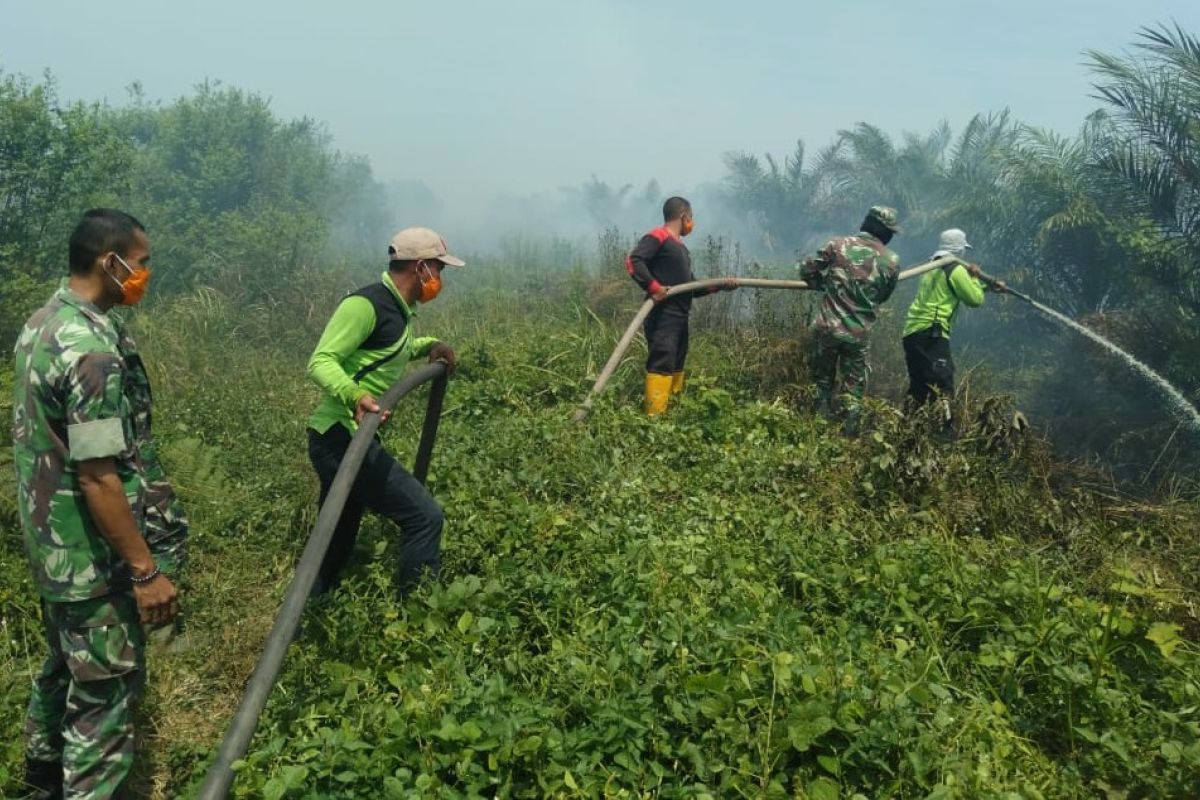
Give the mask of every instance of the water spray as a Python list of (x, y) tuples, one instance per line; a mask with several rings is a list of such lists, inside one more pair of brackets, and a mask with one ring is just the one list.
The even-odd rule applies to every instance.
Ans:
[[(1083, 335), (1123, 361), (1128, 366), (1156, 387), (1169, 402), (1175, 416), (1200, 434), (1200, 413), (1177, 388), (1149, 366), (1098, 333), (1035, 300), (1027, 294), (1004, 285), (1004, 292), (1028, 304), (1049, 319)], [(596, 397), (606, 386), (655, 303), (654, 299), (647, 299), (628, 326), (574, 418), (577, 423), (586, 419)], [(810, 289), (805, 281), (749, 278), (719, 278), (691, 282), (667, 288), (668, 296), (704, 289), (725, 287), (732, 284), (738, 287), (778, 289)], [(905, 280), (954, 263), (970, 265), (954, 256), (944, 256), (902, 271), (898, 276), (898, 280)], [(991, 286), (1001, 284), (1001, 280), (980, 271), (978, 278)]]
[[(1155, 386), (1170, 403), (1173, 412), (1178, 419), (1200, 434), (1200, 412), (1187, 399), (1180, 390), (1149, 366), (1098, 333), (1057, 311), (1035, 300), (1028, 295), (1005, 286), (1004, 291), (1023, 301), (1048, 318), (1083, 335), (1123, 361), (1128, 366)], [(980, 273), (978, 277), (986, 283), (994, 285), (1001, 281), (985, 273)]]

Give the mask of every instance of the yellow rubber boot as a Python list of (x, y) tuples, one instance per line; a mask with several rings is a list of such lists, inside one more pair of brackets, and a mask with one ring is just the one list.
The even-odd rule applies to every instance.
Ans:
[(682, 393), (685, 383), (685, 374), (683, 370), (673, 373), (672, 378), (670, 391), (671, 395), (677, 395)]
[(653, 373), (646, 373), (644, 411), (649, 416), (655, 416), (666, 411), (671, 392), (672, 376)]

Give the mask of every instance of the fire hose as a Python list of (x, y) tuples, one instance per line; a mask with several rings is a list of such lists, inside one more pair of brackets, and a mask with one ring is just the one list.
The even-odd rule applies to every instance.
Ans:
[[(593, 386), (574, 416), (576, 423), (585, 420), (596, 398), (608, 383), (645, 320), (657, 302), (649, 297), (642, 305), (620, 339)], [(739, 287), (773, 289), (811, 289), (803, 280), (792, 280), (749, 278), (715, 278), (690, 282), (673, 286), (667, 288), (667, 297), (708, 289), (720, 288), (732, 285)], [(936, 269), (956, 263), (966, 263), (953, 256), (948, 255), (914, 266), (899, 273), (898, 280), (904, 280), (919, 276)], [(997, 279), (980, 273), (980, 279), (991, 285), (998, 283)], [(1007, 290), (1016, 296), (1028, 300), (1026, 296)]]
[(259, 660), (198, 796), (202, 800), (224, 800), (234, 780), (233, 763), (245, 754), (289, 646), (295, 634), (322, 561), (371, 441), (383, 420), (383, 413), (390, 412), (400, 399), (424, 383), (432, 382), (413, 472), (414, 477), (424, 485), (428, 471), (447, 384), (447, 365), (440, 361), (416, 368), (395, 382), (378, 400), (380, 411), (365, 414), (344, 456), (309, 537)]

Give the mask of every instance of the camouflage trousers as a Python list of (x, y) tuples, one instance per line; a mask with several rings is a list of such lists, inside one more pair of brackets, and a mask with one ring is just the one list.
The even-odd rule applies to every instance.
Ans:
[(867, 347), (865, 343), (838, 337), (820, 328), (813, 328), (812, 333), (812, 349), (810, 355), (810, 369), (812, 379), (817, 389), (818, 411), (827, 416), (841, 415), (845, 417), (848, 429), (856, 426), (860, 412), (869, 370), (867, 360)]
[(120, 798), (122, 786), (130, 771), (134, 755), (133, 709), (144, 683), (144, 635), (132, 594), (117, 593), (81, 602), (59, 603), (43, 601), (43, 615), (49, 652), (39, 676), (35, 680), (26, 718), (27, 758), (32, 762), (62, 764), (64, 798)]

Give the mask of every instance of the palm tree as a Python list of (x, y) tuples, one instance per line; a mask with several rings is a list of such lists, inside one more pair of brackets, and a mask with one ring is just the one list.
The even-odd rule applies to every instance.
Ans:
[(1123, 260), (1115, 250), (1115, 224), (1105, 208), (1092, 165), (1096, 141), (1106, 121), (1099, 115), (1088, 120), (1077, 137), (1068, 137), (1037, 128), (1022, 127), (1012, 147), (997, 154), (1002, 170), (1001, 212), (1010, 221), (1004, 233), (1014, 263), (1026, 266), (1041, 295), (1074, 314), (1100, 310), (1111, 301), (1121, 282)]
[(1177, 25), (1143, 29), (1133, 53), (1119, 56), (1089, 50), (1090, 65), (1101, 79), (1095, 85), (1101, 99), (1111, 107), (1116, 130), (1099, 159), (1100, 166), (1132, 188), (1135, 204), (1158, 225), (1165, 239), (1164, 255), (1171, 257), (1175, 275), (1160, 276), (1177, 280), (1181, 294), (1195, 311), (1200, 311), (1200, 40)]
[(875, 204), (892, 205), (900, 214), (907, 242), (936, 234), (936, 219), (944, 204), (946, 190), (947, 152), (953, 135), (947, 123), (943, 122), (927, 135), (905, 133), (898, 145), (881, 128), (865, 123), (839, 132), (835, 156), (830, 165), (835, 192), (831, 199), (831, 214), (841, 219), (843, 227), (847, 220), (857, 221), (868, 207)]
[(797, 141), (795, 151), (780, 162), (768, 154), (761, 160), (755, 155), (744, 153), (727, 153), (725, 157), (727, 172), (725, 181), (727, 195), (732, 206), (743, 213), (762, 237), (762, 243), (769, 253), (787, 257), (809, 246), (813, 237), (827, 233), (830, 227), (830, 199), (837, 191), (836, 181), (832, 179), (831, 165), (838, 157), (839, 144), (820, 151), (811, 164), (807, 163), (804, 142)]

